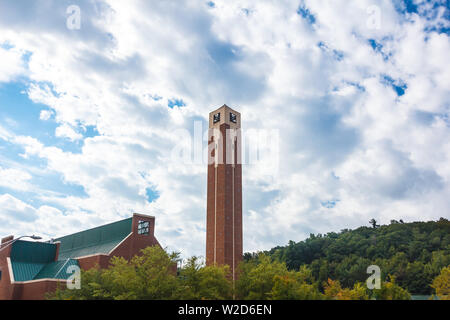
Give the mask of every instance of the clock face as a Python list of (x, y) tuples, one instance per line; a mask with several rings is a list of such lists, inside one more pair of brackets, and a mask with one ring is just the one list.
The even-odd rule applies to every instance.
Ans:
[(213, 123), (216, 123), (220, 121), (220, 113), (218, 113), (214, 115), (213, 118)]
[(236, 114), (230, 113), (230, 121), (234, 123), (238, 122), (237, 121), (237, 117)]

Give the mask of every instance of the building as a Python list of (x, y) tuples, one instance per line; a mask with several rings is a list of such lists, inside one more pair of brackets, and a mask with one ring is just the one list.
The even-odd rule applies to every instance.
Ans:
[(231, 269), (233, 280), (236, 279), (236, 271), (238, 264), (242, 261), (243, 251), (242, 222), (242, 175), (241, 152), (241, 114), (225, 105), (209, 114), (209, 133), (208, 146), (209, 154), (207, 188), (207, 224), (206, 247), (206, 265), (229, 265)]
[(155, 217), (135, 213), (132, 217), (109, 224), (62, 237), (49, 242), (34, 242), (15, 239), (11, 236), (3, 239), (0, 246), (0, 300), (13, 299), (24, 299), (29, 300), (44, 299), (46, 292), (55, 290), (59, 282), (66, 283), (67, 279), (74, 273), (70, 271), (71, 266), (77, 266), (86, 270), (98, 265), (102, 268), (108, 267), (111, 257), (117, 256), (129, 259), (140, 252), (140, 250), (148, 246), (160, 245), (154, 235)]

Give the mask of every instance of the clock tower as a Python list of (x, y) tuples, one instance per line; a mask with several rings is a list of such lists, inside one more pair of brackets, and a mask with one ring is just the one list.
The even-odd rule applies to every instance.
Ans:
[(223, 106), (209, 114), (208, 163), (207, 200), (207, 224), (206, 247), (206, 265), (229, 265), (233, 281), (237, 277), (237, 268), (243, 257), (242, 214), (242, 176), (241, 153), (241, 115), (226, 105)]

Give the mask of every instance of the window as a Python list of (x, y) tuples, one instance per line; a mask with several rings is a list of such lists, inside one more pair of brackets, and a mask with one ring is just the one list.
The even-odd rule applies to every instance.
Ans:
[(0, 270), (0, 282), (2, 279), (2, 270)]
[(148, 235), (149, 233), (149, 222), (147, 221), (139, 221), (138, 224), (138, 234), (141, 235)]
[(220, 113), (218, 113), (214, 115), (213, 118), (213, 123), (216, 123), (220, 121)]
[(230, 113), (230, 121), (234, 123), (238, 122), (237, 121), (237, 117), (236, 114)]

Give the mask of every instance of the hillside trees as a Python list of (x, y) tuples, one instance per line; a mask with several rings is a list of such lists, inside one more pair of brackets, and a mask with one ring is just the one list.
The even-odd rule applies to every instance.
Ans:
[[(285, 262), (288, 270), (298, 270), (303, 264), (310, 268), (321, 289), (328, 278), (339, 280), (340, 284), (349, 288), (358, 282), (364, 282), (367, 277), (365, 270), (369, 265), (374, 264), (380, 266), (382, 273), (382, 280), (389, 281), (389, 275), (394, 276), (397, 285), (415, 294), (432, 294), (431, 282), (440, 272), (442, 268), (450, 265), (450, 222), (442, 217), (439, 221), (405, 223), (393, 220), (390, 225), (379, 225), (371, 220), (372, 227), (361, 227), (354, 230), (343, 230), (338, 233), (333, 232), (325, 234), (311, 235), (306, 240), (298, 242), (290, 241), (287, 246), (279, 246), (265, 252), (270, 257)], [(246, 259), (255, 258), (251, 254), (247, 254)]]
[(435, 291), (435, 294), (442, 300), (450, 300), (450, 266), (442, 269), (439, 275), (433, 280), (432, 287)]

